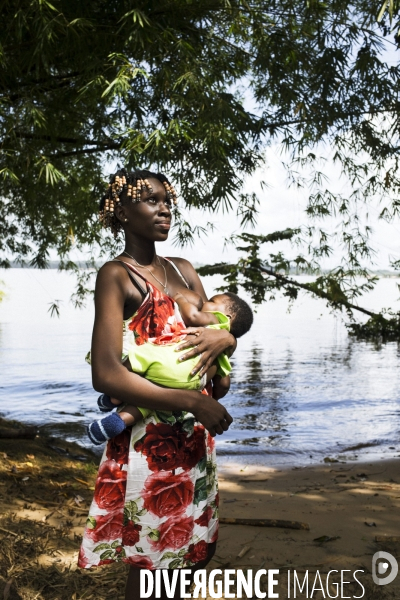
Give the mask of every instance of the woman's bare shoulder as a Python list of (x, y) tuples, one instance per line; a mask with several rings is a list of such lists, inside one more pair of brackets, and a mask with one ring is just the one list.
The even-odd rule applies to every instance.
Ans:
[(99, 269), (96, 282), (97, 286), (110, 285), (115, 285), (120, 286), (125, 284), (128, 277), (126, 271), (120, 263), (116, 260), (112, 260), (107, 262)]
[(187, 260), (183, 258), (179, 257), (167, 257), (169, 261), (170, 260), (180, 269), (178, 270), (182, 270), (182, 273), (185, 274), (185, 272), (190, 273), (196, 273), (196, 272), (192, 264)]
[(183, 258), (179, 257), (168, 257), (169, 260), (173, 261), (188, 283), (190, 288), (191, 289), (200, 295), (204, 302), (207, 298), (203, 286), (197, 273), (195, 269), (191, 263), (187, 260)]

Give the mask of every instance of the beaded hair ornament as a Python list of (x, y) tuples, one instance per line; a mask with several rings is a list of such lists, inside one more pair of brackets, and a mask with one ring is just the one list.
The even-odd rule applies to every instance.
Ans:
[[(120, 221), (115, 216), (115, 205), (121, 202), (121, 194), (126, 191), (127, 196), (133, 202), (140, 202), (140, 198), (142, 191), (146, 190), (151, 194), (153, 190), (147, 178), (142, 177), (138, 174), (123, 174), (121, 173), (111, 177), (111, 181), (101, 202), (99, 214), (99, 218), (102, 223), (104, 228), (110, 228), (115, 237), (122, 228)], [(161, 175), (151, 174), (151, 177), (157, 179), (164, 185), (167, 195), (167, 199), (175, 205), (177, 204), (177, 194), (173, 186), (166, 180), (165, 176)]]

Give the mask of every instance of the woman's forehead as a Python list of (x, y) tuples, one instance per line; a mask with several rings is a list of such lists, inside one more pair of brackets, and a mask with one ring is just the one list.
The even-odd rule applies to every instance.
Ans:
[(158, 179), (154, 178), (149, 178), (148, 180), (154, 192), (156, 193), (161, 191), (166, 193), (166, 191), (165, 187)]

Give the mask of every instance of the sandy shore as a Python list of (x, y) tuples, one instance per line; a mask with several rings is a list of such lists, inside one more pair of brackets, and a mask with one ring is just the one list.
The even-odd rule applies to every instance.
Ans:
[[(396, 535), (400, 540), (400, 459), (365, 463), (337, 463), (282, 470), (231, 465), (220, 470), (221, 517), (234, 518), (282, 519), (309, 523), (310, 530), (257, 527), (238, 525), (221, 525), (217, 553), (209, 569), (280, 569), (279, 598), (287, 598), (287, 572), (295, 570), (302, 575), (308, 569), (311, 577), (318, 571), (324, 575), (330, 570), (365, 570), (361, 579), (368, 590), (362, 598), (400, 598), (400, 574), (391, 585), (371, 587), (371, 558), (376, 551), (384, 549), (400, 559), (400, 543), (386, 539)], [(0, 598), (5, 598), (4, 588), (10, 581), (8, 600), (92, 600), (122, 599), (126, 569), (125, 565), (116, 565), (85, 572), (77, 570), (75, 564), (85, 520), (92, 495), (98, 459), (92, 454), (73, 444), (41, 437), (34, 440), (0, 440)], [(362, 588), (347, 586), (346, 590), (360, 596)], [(316, 592), (312, 597), (317, 599), (327, 597), (327, 593)], [(0, 426), (17, 426), (3, 421)], [(297, 593), (298, 599), (308, 596)]]
[[(222, 525), (216, 560), (227, 567), (260, 568), (278, 568), (284, 573), (291, 570), (327, 573), (330, 569), (345, 570), (364, 569), (368, 588), (371, 581), (371, 566), (373, 554), (379, 550), (389, 551), (400, 561), (400, 459), (361, 463), (338, 463), (280, 470), (250, 467), (245, 469), (238, 464), (220, 471), (221, 517), (238, 517), (280, 519), (309, 523), (310, 531), (230, 525)], [(394, 592), (394, 598), (400, 598), (399, 575), (396, 581), (384, 588), (386, 593)], [(243, 547), (249, 547), (242, 559), (237, 557)], [(397, 535), (399, 542), (391, 542), (386, 539)], [(378, 598), (377, 591), (372, 597)]]

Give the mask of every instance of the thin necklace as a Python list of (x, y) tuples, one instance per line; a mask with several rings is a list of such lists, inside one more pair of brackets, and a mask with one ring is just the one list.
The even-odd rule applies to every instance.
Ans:
[(124, 250), (122, 254), (125, 254), (132, 259), (133, 259), (138, 266), (147, 270), (159, 284), (163, 287), (165, 294), (169, 295), (169, 292), (167, 288), (167, 275), (166, 270), (164, 266), (157, 255), (156, 256), (159, 265), (163, 268), (165, 279), (165, 283), (163, 284), (148, 267), (145, 266), (140, 264), (135, 258), (126, 251)]

